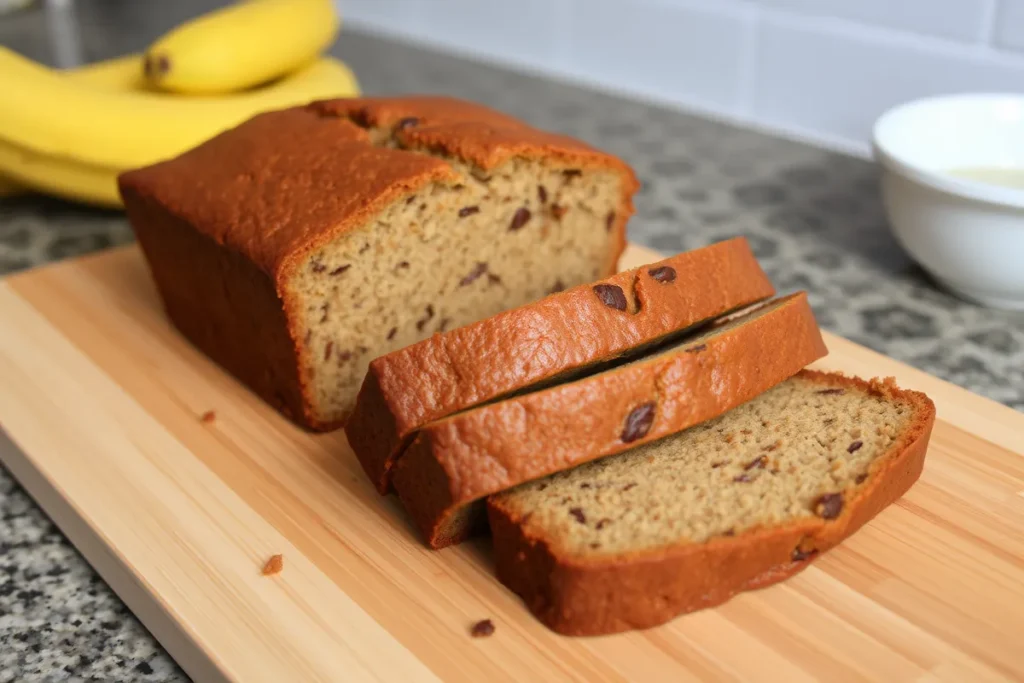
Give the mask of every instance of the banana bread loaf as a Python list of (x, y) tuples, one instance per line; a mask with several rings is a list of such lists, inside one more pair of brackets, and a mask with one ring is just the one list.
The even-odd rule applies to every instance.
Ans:
[(772, 387), (827, 353), (805, 294), (799, 293), (764, 305), (723, 322), (706, 331), (626, 364), (579, 379), (475, 408), (424, 426), (394, 467), (394, 486), (403, 504), (431, 548), (459, 542), (486, 524), (483, 497), (543, 476), (671, 434), (718, 415)]
[(472, 103), (437, 97), (341, 99), (260, 115), (176, 158), (120, 176), (119, 185), (130, 220), (171, 320), (197, 347), (298, 423), (321, 431), (339, 426), (349, 414), (370, 359), (432, 335), (537, 299), (555, 289), (588, 282), (614, 272), (637, 183), (632, 171), (620, 160), (574, 140), (534, 129), (512, 118)]
[(583, 285), (405, 347), (372, 361), (358, 396), (353, 416), (345, 428), (350, 445), (381, 494), (390, 488), (390, 469), (414, 431), (427, 423), (513, 392), (520, 392), (540, 382), (551, 382), (598, 362), (606, 362), (689, 327), (768, 298), (775, 292), (744, 238), (735, 238), (617, 275), (600, 282)]
[(726, 414), (668, 438), (518, 487), (490, 498), (488, 504), (498, 575), (552, 630), (571, 635), (596, 635), (658, 625), (682, 613), (722, 603), (738, 592), (766, 586), (789, 577), (855, 531), (907, 491), (920, 475), (935, 414), (934, 405), (924, 394), (898, 390), (892, 382), (866, 382), (834, 375), (805, 371)]

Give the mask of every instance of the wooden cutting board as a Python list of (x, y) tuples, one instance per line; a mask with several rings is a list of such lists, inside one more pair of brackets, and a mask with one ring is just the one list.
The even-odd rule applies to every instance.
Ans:
[[(905, 386), (929, 392), (940, 410), (923, 477), (906, 497), (842, 545), (790, 581), (648, 631), (578, 640), (554, 635), (531, 617), (519, 600), (494, 579), (487, 539), (437, 552), (423, 548), (394, 499), (378, 497), (364, 477), (342, 434), (311, 435), (294, 428), (194, 350), (168, 325), (137, 249), (126, 248), (21, 274), (0, 283), (0, 420), (12, 443), (2, 450), (3, 461), (188, 673), (198, 681), (450, 680), (455, 681), (777, 680), (970, 681), (1024, 679), (1024, 415), (830, 335), (831, 356), (819, 365), (868, 376), (893, 375)], [(470, 639), (470, 624), (492, 618), (497, 632), (489, 639)], [(277, 552), (284, 556), (283, 573), (263, 578), (259, 568)], [(634, 247), (624, 256), (623, 268), (657, 259), (656, 255)], [(199, 419), (209, 409), (217, 414), (212, 424)]]

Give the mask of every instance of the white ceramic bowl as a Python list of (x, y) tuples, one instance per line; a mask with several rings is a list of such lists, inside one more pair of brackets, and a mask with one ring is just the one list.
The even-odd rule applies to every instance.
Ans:
[(946, 287), (965, 298), (994, 307), (1024, 310), (1024, 190), (962, 179), (948, 174), (950, 170), (965, 168), (1003, 168), (1024, 169), (1024, 95), (1002, 94), (966, 94), (929, 98), (904, 104), (885, 113), (875, 124), (873, 140), (875, 154), (882, 167), (882, 187), (884, 203), (897, 240), (927, 270)]

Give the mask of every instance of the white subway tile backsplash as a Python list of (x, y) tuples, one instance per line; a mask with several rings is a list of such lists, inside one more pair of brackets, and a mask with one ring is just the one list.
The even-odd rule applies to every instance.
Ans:
[(568, 67), (573, 74), (614, 87), (718, 109), (734, 109), (739, 103), (739, 85), (743, 67), (744, 47), (752, 34), (753, 14), (741, 3), (688, 2), (658, 3), (639, 0), (575, 0), (571, 16), (572, 37), (568, 52)]
[(419, 24), (423, 0), (336, 0), (336, 5), (339, 10), (343, 23), (351, 19), (359, 23), (392, 33), (413, 33)]
[(338, 0), (344, 18), (374, 29), (590, 83), (788, 131), (850, 149), (866, 150), (872, 122), (886, 108), (918, 96), (966, 90), (1024, 90), (1024, 45), (1024, 0)]
[(984, 38), (993, 3), (997, 0), (757, 0), (765, 7), (780, 8), (807, 16), (840, 18), (877, 26), (963, 41), (976, 42)]
[(452, 45), (461, 49), (491, 56), (499, 59), (536, 65), (557, 66), (562, 56), (562, 45), (566, 39), (565, 7), (568, 0), (519, 0), (504, 2), (481, 0), (428, 0), (418, 32), (426, 39)]
[(965, 47), (958, 52), (923, 41), (919, 43), (899, 41), (891, 37), (847, 31), (829, 31), (810, 22), (792, 23), (774, 18), (763, 23), (760, 29), (752, 105), (752, 116), (762, 123), (838, 137), (857, 143), (867, 143), (874, 120), (889, 107), (921, 96), (962, 91), (1019, 91), (1024, 85), (1024, 61), (1002, 60), (997, 55)]
[(996, 23), (994, 37), (995, 43), (1000, 47), (1024, 51), (1024, 0), (1000, 0), (1000, 7), (996, 17)]

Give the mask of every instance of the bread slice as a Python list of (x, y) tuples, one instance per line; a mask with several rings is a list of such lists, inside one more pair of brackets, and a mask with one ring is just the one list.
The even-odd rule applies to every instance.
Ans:
[(336, 100), (262, 114), (173, 159), (123, 174), (118, 180), (128, 215), (171, 320), (195, 345), (273, 405), (306, 427), (323, 430), (339, 427), (350, 412), (370, 360), (427, 337), (543, 297), (554, 289), (589, 282), (615, 272), (638, 181), (625, 162), (573, 139), (536, 130), (515, 119), (479, 105), (443, 97), (397, 97)]
[(400, 498), (429, 545), (436, 548), (460, 541), (485, 524), (483, 498), (516, 485), (671, 434), (718, 415), (758, 395), (827, 353), (804, 292), (764, 305), (635, 361), (579, 379), (476, 408), (424, 426), (394, 468), (394, 486)]
[(568, 635), (594, 635), (655, 626), (683, 613), (722, 603), (738, 592), (766, 586), (791, 576), (855, 531), (907, 491), (920, 475), (935, 414), (934, 404), (922, 393), (899, 390), (891, 380), (866, 382), (837, 375), (805, 371), (726, 414), (668, 438), (521, 486), (490, 498), (488, 506), (498, 575), (547, 626)]
[(365, 471), (382, 494), (390, 489), (390, 470), (413, 432), (423, 425), (480, 404), (619, 356), (696, 324), (769, 298), (775, 292), (744, 238), (735, 238), (562, 292), (392, 352), (371, 362), (352, 416), (344, 430)]

